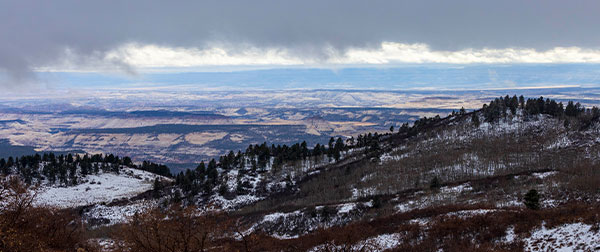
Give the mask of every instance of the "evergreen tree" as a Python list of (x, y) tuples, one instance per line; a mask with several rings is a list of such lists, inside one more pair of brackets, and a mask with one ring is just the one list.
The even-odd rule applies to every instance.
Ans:
[(565, 109), (565, 115), (567, 116), (574, 117), (578, 116), (581, 111), (582, 111), (580, 103), (574, 104), (573, 101), (569, 101)]
[(112, 166), (112, 172), (116, 173), (117, 174), (121, 173), (120, 172), (120, 165), (117, 163), (113, 163)]
[(77, 168), (75, 164), (70, 164), (69, 166), (68, 164), (69, 173), (69, 177), (71, 185), (76, 185), (78, 184), (77, 173)]
[(182, 198), (182, 194), (181, 194), (180, 190), (176, 189), (175, 191), (174, 189), (173, 202), (180, 202)]
[(67, 184), (67, 168), (65, 164), (59, 164), (59, 179), (62, 184)]
[(328, 151), (327, 153), (329, 158), (331, 159), (333, 156), (334, 149), (334, 145), (335, 139), (332, 137), (331, 137), (328, 144)]
[(524, 203), (528, 209), (536, 210), (540, 208), (540, 202), (539, 204), (540, 197), (539, 193), (534, 189), (530, 189), (525, 195), (524, 199)]
[(473, 123), (475, 127), (479, 127), (480, 123), (479, 117), (476, 112), (473, 112), (472, 116), (471, 120), (472, 118), (472, 123)]
[(204, 174), (206, 171), (206, 167), (204, 161), (200, 161), (202, 162), (197, 166), (196, 171), (199, 174)]
[(306, 141), (303, 141), (300, 146), (301, 146), (302, 157), (304, 160), (307, 156), (308, 158), (309, 152)]
[(318, 142), (313, 149), (313, 153), (312, 151), (313, 156), (316, 156), (314, 157), (322, 155), (321, 151), (321, 147), (319, 146), (321, 146)]
[(370, 152), (378, 158), (381, 154), (381, 149), (379, 143), (379, 141), (375, 139), (371, 140), (368, 151)]
[(160, 181), (158, 177), (157, 176), (154, 180), (153, 187), (153, 197), (155, 198), (159, 198), (162, 190), (163, 189), (163, 185), (161, 181)]
[(338, 138), (335, 143), (333, 157), (334, 155), (334, 159), (338, 162), (341, 157), (341, 153), (345, 147), (343, 140), (342, 141), (341, 137), (338, 137)]
[(3, 158), (1, 159), (0, 160), (0, 168), (2, 172), (3, 175), (6, 176), (9, 174), (9, 168), (6, 164), (6, 162), (4, 158)]
[(88, 163), (84, 162), (81, 162), (80, 165), (81, 170), (81, 174), (83, 177), (87, 176), (89, 170), (88, 167)]
[(123, 157), (123, 165), (128, 167), (132, 167), (133, 165), (131, 158), (127, 156)]
[(407, 123), (403, 123), (399, 131), (397, 132), (400, 133), (404, 133), (409, 131), (409, 124)]
[(15, 164), (14, 165), (14, 160), (12, 156), (11, 156), (7, 159), (6, 166), (8, 168), (10, 168), (14, 166)]
[(519, 95), (519, 105), (521, 109), (524, 109), (525, 107), (525, 100), (522, 94), (520, 97)]
[(211, 159), (211, 160), (208, 165), (207, 172), (207, 178), (209, 183), (213, 185), (216, 185), (218, 181), (218, 174), (217, 165), (215, 159)]
[(437, 176), (433, 178), (430, 183), (430, 189), (439, 189), (441, 187), (441, 183)]
[(224, 196), (228, 193), (227, 183), (221, 183), (221, 184), (218, 189), (218, 191), (219, 195)]
[(382, 204), (382, 200), (380, 195), (375, 195), (377, 196), (373, 196), (373, 202), (372, 207), (375, 208), (381, 208)]

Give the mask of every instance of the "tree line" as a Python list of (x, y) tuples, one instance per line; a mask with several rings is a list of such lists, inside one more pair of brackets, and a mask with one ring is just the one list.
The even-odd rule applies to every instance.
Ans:
[[(525, 99), (522, 95), (518, 97), (515, 95), (511, 97), (508, 96), (496, 98), (488, 104), (484, 104), (481, 110), (486, 122), (495, 122), (502, 118), (506, 118), (509, 114), (516, 115), (518, 110), (522, 111), (523, 116), (528, 116), (544, 114), (559, 118), (564, 120), (564, 126), (568, 128), (581, 130), (585, 129), (600, 119), (600, 109), (594, 106), (591, 108), (586, 108), (578, 102), (570, 101), (565, 105), (561, 102), (551, 99), (542, 97)], [(477, 126), (481, 120), (475, 112), (472, 116), (472, 120)]]
[(25, 183), (30, 184), (35, 181), (39, 182), (46, 181), (51, 184), (59, 183), (65, 185), (76, 185), (80, 183), (80, 180), (90, 174), (97, 174), (101, 171), (119, 174), (122, 166), (143, 170), (165, 176), (171, 176), (170, 172), (167, 166), (145, 161), (139, 166), (134, 164), (129, 156), (121, 157), (110, 154), (107, 155), (97, 154), (74, 155), (70, 153), (66, 155), (56, 155), (53, 153), (44, 153), (41, 155), (37, 154), (17, 157), (0, 158), (0, 171), (4, 176), (13, 175), (19, 175)]
[(266, 172), (269, 167), (274, 171), (280, 169), (287, 164), (310, 159), (316, 160), (325, 156), (331, 161), (339, 161), (342, 155), (349, 147), (340, 136), (337, 138), (331, 137), (327, 145), (317, 143), (312, 149), (308, 147), (306, 141), (289, 145), (268, 145), (265, 141), (261, 144), (249, 145), (244, 152), (240, 151), (236, 153), (231, 151), (217, 159), (212, 159), (206, 163), (203, 161), (193, 170), (189, 169), (176, 175), (175, 184), (182, 189), (183, 195), (175, 195), (182, 197), (192, 197), (201, 193), (205, 195), (210, 195), (214, 193), (214, 189), (222, 195), (228, 193), (225, 180), (220, 176), (223, 172), (227, 172), (234, 169), (238, 170), (238, 179), (236, 189), (233, 193), (242, 194), (246, 194), (251, 187), (248, 181), (241, 180), (241, 177), (246, 174), (254, 175)]

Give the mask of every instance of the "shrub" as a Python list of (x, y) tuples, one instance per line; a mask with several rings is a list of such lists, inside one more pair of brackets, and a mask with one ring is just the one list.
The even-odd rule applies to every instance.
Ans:
[(525, 206), (530, 209), (535, 210), (539, 209), (540, 208), (540, 204), (539, 202), (540, 196), (536, 190), (532, 189), (525, 194), (524, 201)]
[(193, 207), (185, 208), (176, 205), (165, 210), (156, 208), (134, 215), (127, 224), (123, 225), (120, 230), (113, 234), (113, 238), (120, 241), (119, 247), (120, 251), (127, 251), (131, 252), (142, 251), (205, 251), (207, 248), (219, 245), (215, 240), (223, 235), (224, 229), (227, 225), (216, 221), (222, 218), (212, 215), (200, 215), (197, 209)]
[(430, 183), (430, 188), (433, 189), (439, 189), (441, 186), (441, 184), (437, 176), (433, 178)]
[(36, 207), (33, 204), (36, 195), (34, 190), (15, 177), (8, 179), (0, 178), (0, 201), (3, 205), (0, 209), (0, 251), (76, 251), (79, 249), (84, 249), (84, 251), (94, 251), (94, 248), (86, 244), (82, 235), (83, 231), (82, 224), (74, 212), (67, 210), (61, 210), (52, 208)]
[(380, 208), (382, 205), (382, 201), (381, 196), (377, 195), (378, 196), (374, 196), (372, 200), (373, 200), (373, 208)]

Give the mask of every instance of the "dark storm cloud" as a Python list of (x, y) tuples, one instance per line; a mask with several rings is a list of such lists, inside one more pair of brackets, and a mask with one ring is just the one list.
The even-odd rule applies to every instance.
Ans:
[(436, 1), (359, 1), (355, 0), (333, 1), (314, 0), (284, 1), (142, 1), (135, 0), (121, 1), (0, 1), (0, 69), (7, 71), (14, 79), (26, 79), (32, 67), (52, 64), (68, 48), (84, 62), (101, 59), (104, 52), (126, 42), (150, 43), (168, 46), (192, 46), (201, 48), (211, 42), (219, 42), (231, 45), (245, 43), (260, 47), (284, 47), (299, 55), (307, 57), (326, 57), (322, 48), (329, 46), (341, 51), (350, 46), (361, 47), (378, 46), (382, 40), (405, 43), (426, 43), (435, 49), (456, 50), (467, 48), (499, 48), (516, 47), (546, 49), (557, 46), (575, 46), (587, 48), (597, 48), (600, 44), (600, 34), (597, 30), (600, 23), (600, 1), (528, 1), (518, 0), (484, 1), (480, 0)]

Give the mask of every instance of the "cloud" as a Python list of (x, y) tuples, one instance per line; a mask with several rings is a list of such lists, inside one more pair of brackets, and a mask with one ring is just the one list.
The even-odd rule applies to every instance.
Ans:
[(250, 65), (297, 65), (310, 63), (309, 59), (304, 59), (290, 55), (289, 51), (284, 49), (270, 48), (260, 48), (249, 46), (243, 46), (243, 48), (236, 48), (212, 47), (203, 49), (176, 47), (175, 48), (153, 45), (128, 44), (107, 53), (106, 58), (117, 61), (121, 61), (136, 67), (143, 68), (178, 67), (221, 66)]
[(332, 59), (331, 62), (345, 64), (352, 63), (381, 64), (404, 63), (437, 63), (460, 64), (485, 63), (600, 63), (600, 50), (584, 49), (577, 47), (557, 47), (542, 51), (530, 48), (515, 48), (493, 49), (488, 48), (478, 49), (468, 49), (453, 51), (448, 51), (434, 50), (427, 45), (423, 44), (408, 44), (388, 42), (383, 42), (380, 48), (372, 49), (351, 48), (339, 59)]
[[(85, 1), (71, 0), (43, 1), (0, 1), (0, 71), (4, 71), (14, 80), (31, 78), (31, 70), (68, 65), (95, 70), (110, 69), (133, 73), (137, 64), (126, 64), (142, 57), (127, 49), (133, 45), (144, 48), (138, 51), (170, 52), (173, 64), (242, 64), (258, 60), (257, 53), (266, 56), (258, 64), (273, 62), (279, 64), (349, 62), (449, 62), (497, 62), (511, 59), (519, 62), (574, 61), (588, 61), (600, 44), (600, 33), (595, 32), (600, 21), (600, 1), (584, 0), (569, 3), (559, 0), (516, 0), (494, 1), (461, 0), (383, 1), (341, 0), (323, 1), (315, 0), (293, 1), (258, 0), (253, 1), (235, 0), (178, 1), (128, 0)], [(148, 61), (159, 66), (154, 56), (147, 56)], [(188, 51), (197, 56), (189, 58), (181, 56)], [(561, 49), (577, 54), (570, 56)], [(169, 57), (159, 54), (156, 59)], [(175, 60), (172, 56), (187, 60)]]
[[(190, 68), (207, 69), (225, 69), (222, 67), (258, 67), (262, 66), (275, 67), (341, 67), (357, 65), (364, 66), (373, 66), (403, 64), (437, 63), (452, 64), (474, 64), (481, 63), (485, 64), (522, 63), (600, 63), (600, 50), (584, 49), (576, 47), (558, 47), (543, 51), (532, 49), (517, 49), (513, 48), (497, 49), (468, 49), (456, 51), (443, 51), (435, 50), (424, 44), (408, 44), (389, 42), (383, 42), (378, 48), (349, 48), (343, 52), (338, 52), (333, 49), (323, 57), (302, 57), (296, 55), (286, 48), (260, 48), (247, 45), (242, 47), (234, 48), (215, 46), (203, 49), (199, 48), (170, 47), (154, 45), (143, 45), (136, 43), (130, 43), (109, 51), (102, 56), (97, 56), (87, 60), (87, 65), (78, 64), (80, 60), (75, 57), (66, 57), (62, 63), (49, 68), (38, 68), (37, 71), (116, 71), (126, 66), (130, 67), (132, 72), (136, 69), (144, 71), (150, 71), (158, 69), (185, 69)], [(490, 73), (490, 79), (495, 77)]]

